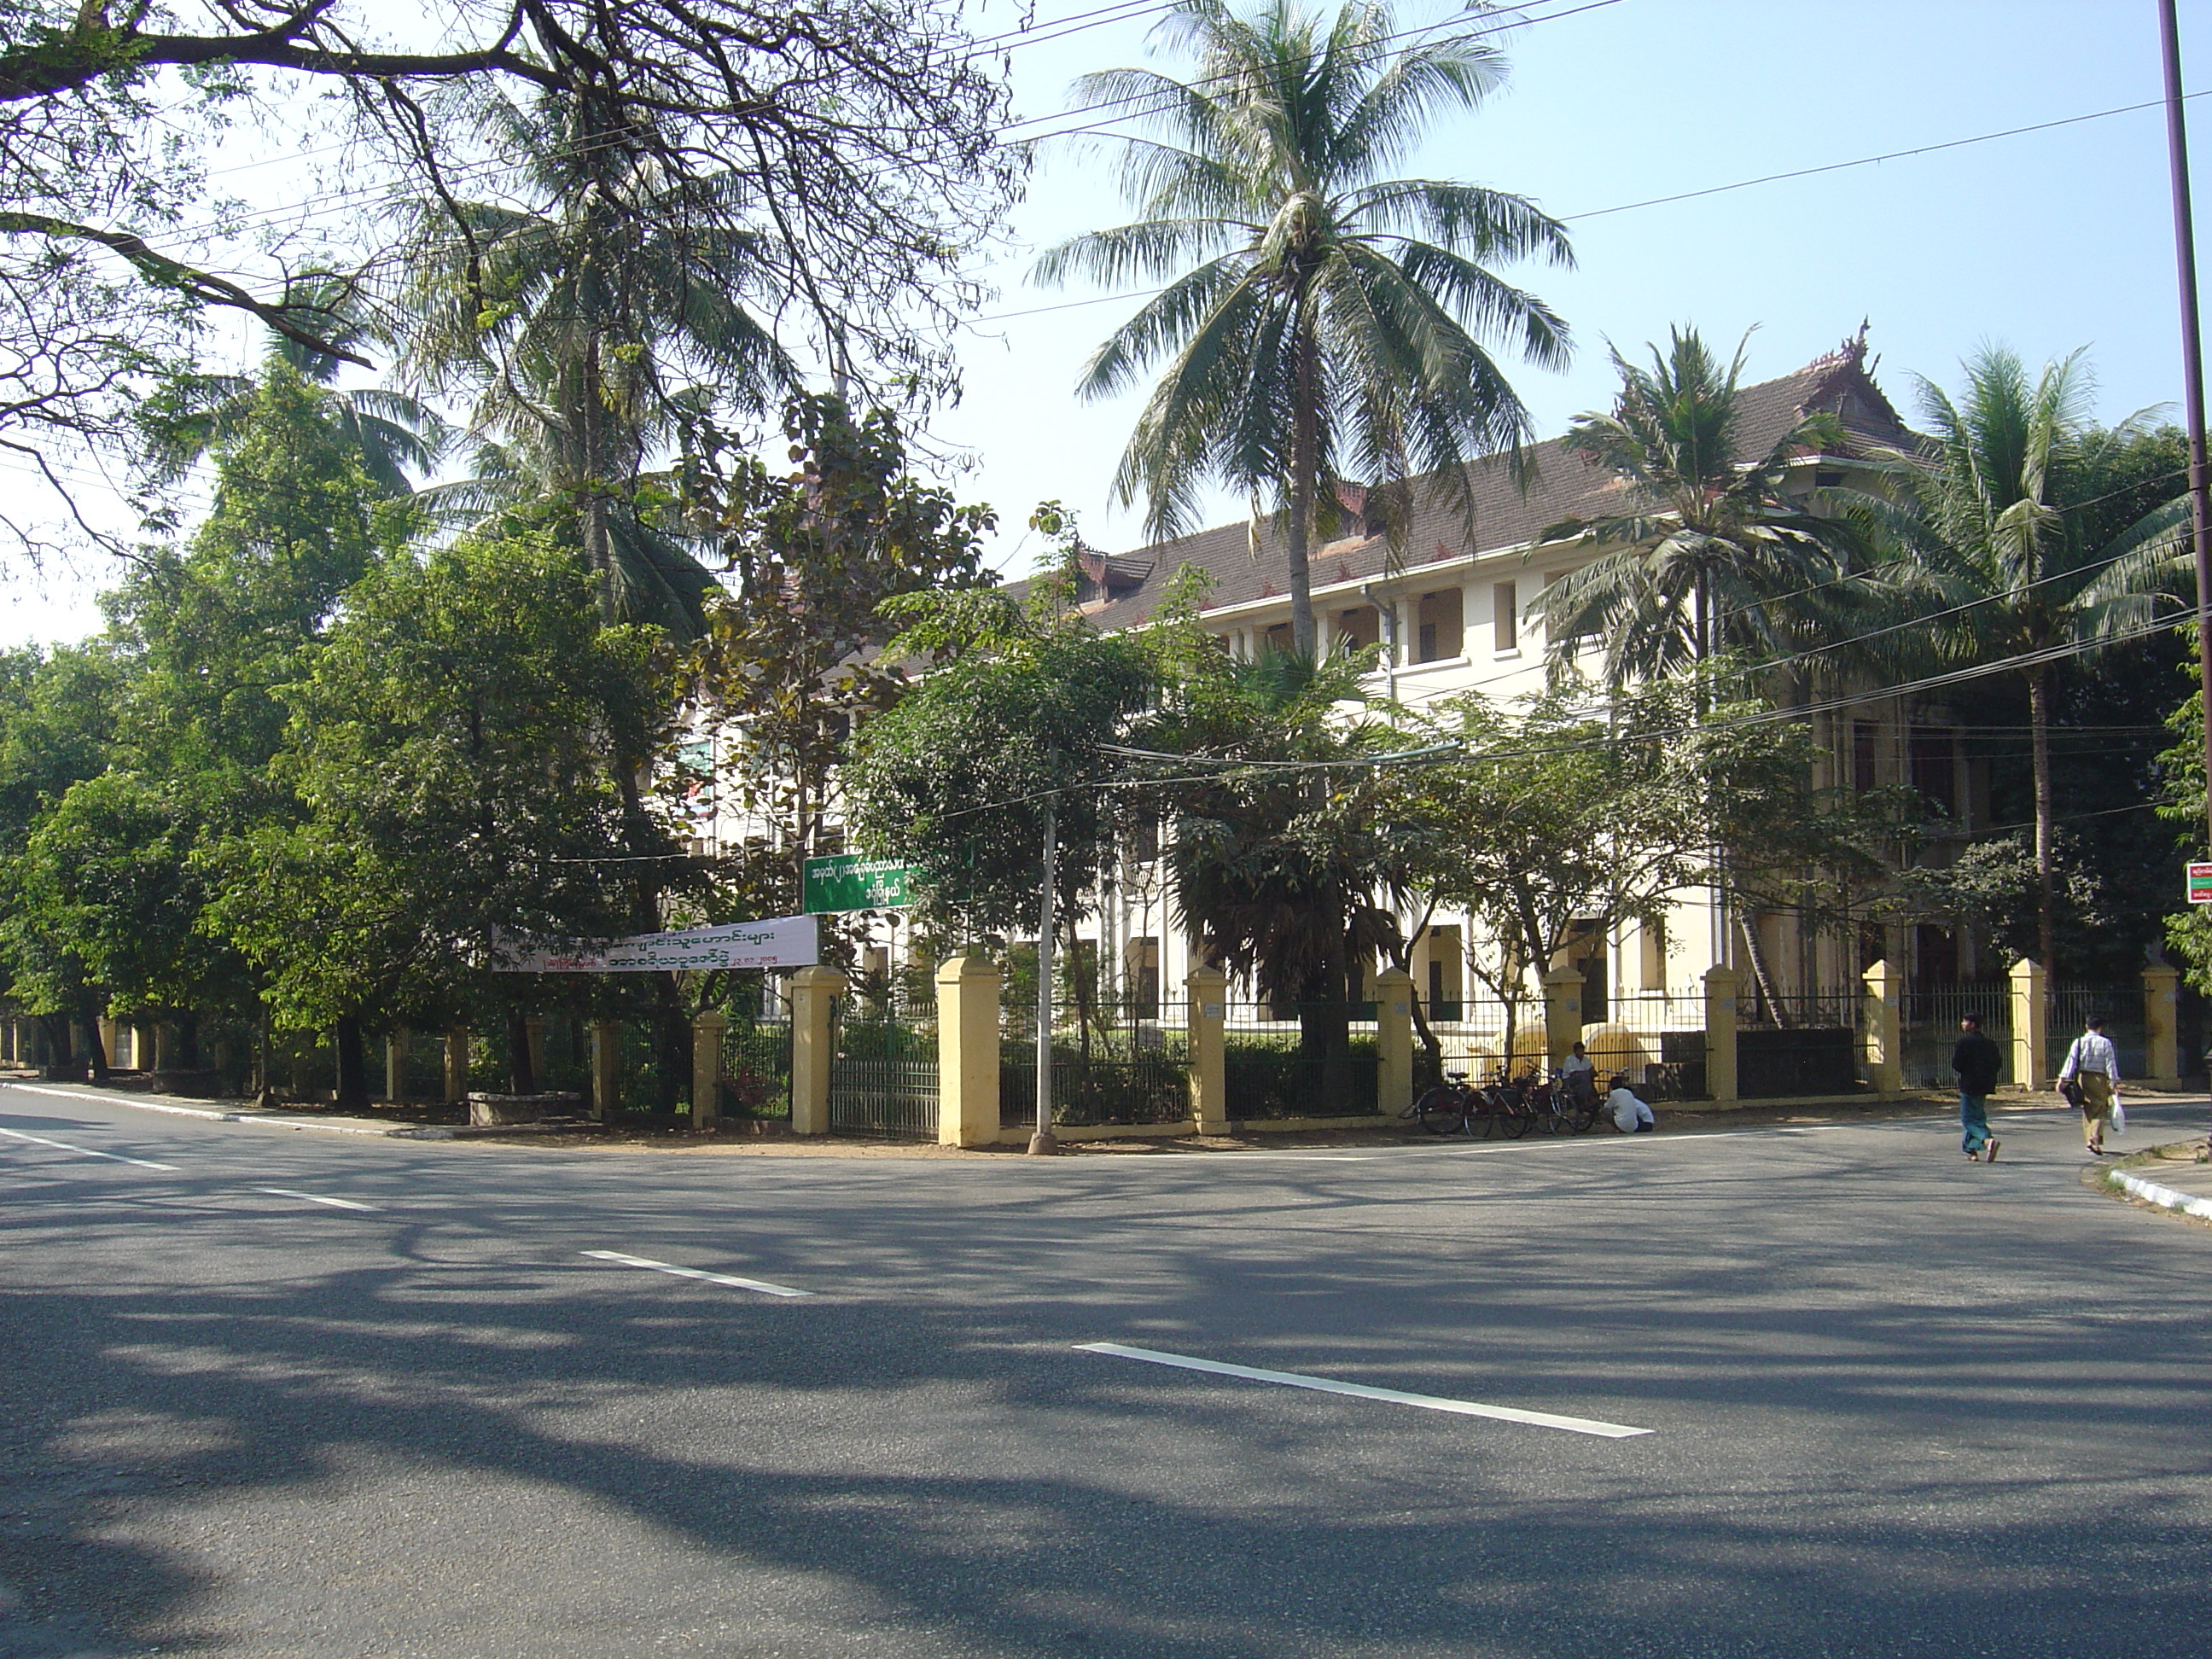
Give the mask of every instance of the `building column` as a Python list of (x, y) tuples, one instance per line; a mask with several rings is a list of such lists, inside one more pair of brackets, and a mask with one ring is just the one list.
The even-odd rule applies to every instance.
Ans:
[(940, 1145), (975, 1147), (998, 1144), (1000, 1138), (1000, 1044), (1001, 972), (996, 964), (979, 954), (966, 954), (945, 961), (935, 975), (939, 1014), (939, 1139)]
[(1218, 1136), (1230, 1133), (1225, 1084), (1225, 1057), (1224, 1033), (1228, 981), (1222, 970), (1202, 963), (1191, 970), (1186, 978), (1188, 1080), (1193, 1117), (1197, 1133)]
[(1584, 979), (1578, 970), (1563, 966), (1548, 971), (1543, 977), (1547, 1056), (1547, 1069), (1557, 1069), (1566, 1060), (1573, 1045), (1583, 1038), (1582, 994)]
[[(1376, 1111), (1386, 1118), (1393, 1118), (1412, 1102), (1413, 1082), (1412, 1003), (1415, 985), (1410, 974), (1393, 967), (1379, 973), (1375, 976), (1379, 1057)], [(1575, 975), (1578, 992), (1581, 975)]]
[(709, 1009), (696, 1016), (692, 1022), (691, 1123), (694, 1129), (711, 1129), (720, 1118), (720, 1081), (723, 1068), (724, 1041), (728, 1018), (718, 1011)]
[(1704, 973), (1706, 1092), (1715, 1103), (1729, 1103), (1738, 1100), (1738, 997), (1741, 976), (1736, 970), (1718, 965)]
[(792, 1004), (792, 1045), (791, 1128), (793, 1134), (818, 1135), (828, 1133), (830, 1085), (834, 1063), (834, 1001), (848, 989), (846, 977), (826, 967), (811, 966), (798, 969), (789, 979)]
[(2050, 1080), (2051, 1073), (2047, 1060), (2047, 1005), (2045, 969), (2024, 957), (2010, 969), (2013, 1079), (2015, 1085), (2031, 1091), (2039, 1090)]
[(406, 1065), (410, 1034), (405, 1028), (398, 1028), (386, 1037), (386, 1099), (388, 1105), (405, 1104), (407, 1090)]
[(2180, 1075), (2179, 1045), (2178, 1004), (2179, 969), (2160, 962), (2142, 969), (2144, 1020), (2147, 1041), (2147, 1075), (2153, 1080), (2177, 1081)]
[(1902, 1089), (1901, 1006), (1904, 986), (1904, 971), (1886, 958), (1866, 969), (1863, 977), (1866, 988), (1864, 1054), (1869, 1085), (1877, 1094), (1895, 1094)]
[(465, 1030), (458, 1027), (448, 1029), (445, 1037), (443, 1095), (446, 1105), (460, 1104), (467, 1092), (470, 1062), (470, 1036)]
[(619, 1107), (619, 1021), (596, 1018), (592, 1024), (592, 1116), (603, 1122), (609, 1121)]

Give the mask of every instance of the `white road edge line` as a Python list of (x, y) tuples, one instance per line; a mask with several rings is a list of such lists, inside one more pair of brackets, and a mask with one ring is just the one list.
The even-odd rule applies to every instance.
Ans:
[(375, 1212), (380, 1207), (352, 1200), (315, 1194), (294, 1189), (260, 1187), (254, 1188), (257, 1192), (290, 1198), (343, 1209)]
[(82, 1156), (118, 1162), (139, 1167), (166, 1171), (176, 1171), (179, 1166), (90, 1149), (14, 1130), (0, 1128), (0, 1133), (21, 1140), (64, 1151)]
[(325, 1133), (396, 1139), (413, 1132), (274, 1117), (258, 1112), (233, 1112), (187, 1107), (110, 1093), (61, 1090), (13, 1082), (0, 1085), (30, 1094), (125, 1107), (129, 1109), (222, 1122), (256, 1123)]
[(1656, 1431), (1589, 1419), (1389, 1389), (1304, 1375), (1243, 1366), (1114, 1343), (1073, 1344), (1080, 1351), (1249, 1380), (1548, 1428), (1614, 1439), (1642, 1436)]
[(583, 1256), (714, 1284), (749, 1290), (776, 1297), (797, 1298), (811, 1296), (813, 1292), (757, 1279), (689, 1268), (608, 1250), (585, 1250)]

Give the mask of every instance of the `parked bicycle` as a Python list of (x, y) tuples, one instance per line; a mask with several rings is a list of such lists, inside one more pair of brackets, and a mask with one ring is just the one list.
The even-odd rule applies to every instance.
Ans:
[(1442, 1137), (1458, 1135), (1522, 1139), (1540, 1123), (1549, 1133), (1577, 1134), (1587, 1131), (1596, 1121), (1601, 1104), (1585, 1073), (1564, 1077), (1556, 1071), (1545, 1079), (1532, 1072), (1517, 1078), (1500, 1078), (1481, 1085), (1473, 1085), (1467, 1072), (1449, 1072), (1444, 1080), (1425, 1090), (1399, 1115), (1415, 1121), (1426, 1132)]

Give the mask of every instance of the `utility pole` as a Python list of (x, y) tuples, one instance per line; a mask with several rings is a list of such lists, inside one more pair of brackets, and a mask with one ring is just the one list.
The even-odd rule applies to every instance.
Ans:
[(1042, 874), (1039, 908), (1039, 933), (1036, 957), (1038, 980), (1036, 1008), (1036, 1127), (1027, 1150), (1030, 1155), (1049, 1155), (1056, 1152), (1056, 1141), (1052, 1133), (1052, 1041), (1054, 1004), (1054, 968), (1053, 939), (1055, 922), (1056, 812), (1049, 804), (1044, 813)]
[(2159, 0), (2175, 246), (2181, 317), (2194, 562), (2197, 588), (2197, 646), (2203, 706), (2207, 790), (2208, 850), (2212, 850), (2212, 477), (2208, 476), (2203, 356), (2176, 0)]

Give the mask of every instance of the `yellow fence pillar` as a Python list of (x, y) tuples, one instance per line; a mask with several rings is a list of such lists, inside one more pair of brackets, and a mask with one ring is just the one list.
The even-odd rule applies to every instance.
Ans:
[(2031, 1090), (2039, 1089), (2051, 1079), (2047, 1052), (2047, 1012), (2045, 969), (2027, 957), (2017, 962), (2010, 971), (2013, 1080), (2016, 1085)]
[(792, 1023), (791, 1128), (794, 1134), (817, 1135), (828, 1133), (830, 1082), (834, 1057), (834, 1013), (836, 1000), (848, 988), (846, 978), (830, 968), (813, 966), (799, 969), (791, 976)]
[(102, 1054), (106, 1066), (113, 1068), (120, 1065), (117, 1052), (118, 1034), (123, 1026), (115, 1018), (103, 1016), (98, 1019), (98, 1032)]
[[(1375, 978), (1379, 1055), (1376, 1110), (1385, 1116), (1393, 1116), (1412, 1102), (1413, 1085), (1412, 1007), (1414, 983), (1409, 973), (1393, 968), (1377, 974)], [(1578, 1018), (1581, 976), (1577, 974), (1575, 991)]]
[(947, 960), (935, 974), (939, 1012), (939, 1139), (942, 1145), (975, 1147), (997, 1144), (1000, 1137), (1000, 1000), (1002, 976), (997, 965), (981, 955), (967, 954)]
[(1866, 988), (1864, 1051), (1866, 1073), (1869, 1088), (1878, 1094), (1897, 1094), (1903, 1087), (1901, 1036), (1903, 971), (1885, 959), (1867, 969), (1862, 978)]
[(470, 1036), (464, 1029), (452, 1028), (447, 1032), (445, 1039), (443, 1091), (445, 1104), (451, 1105), (459, 1104), (467, 1092), (470, 1062)]
[(1548, 1069), (1555, 1069), (1563, 1064), (1575, 1043), (1582, 1039), (1583, 1024), (1582, 1009), (1583, 977), (1577, 969), (1559, 967), (1546, 974), (1543, 979)]
[(2147, 1052), (2147, 1076), (2153, 1080), (2178, 1080), (2180, 1075), (2178, 1036), (2178, 1003), (2179, 970), (2160, 962), (2142, 969), (2143, 1009)]
[(406, 1063), (410, 1035), (405, 1028), (399, 1028), (387, 1035), (385, 1044), (386, 1097), (387, 1103), (394, 1105), (404, 1104), (407, 1095)]
[(1188, 1006), (1188, 1083), (1192, 1115), (1199, 1134), (1224, 1135), (1231, 1130), (1226, 1097), (1224, 1030), (1228, 981), (1222, 970), (1202, 964), (1193, 969), (1186, 979)]
[(1717, 1103), (1732, 1103), (1739, 1098), (1738, 1073), (1738, 996), (1741, 976), (1733, 969), (1717, 965), (1704, 974), (1706, 1084), (1708, 1096)]
[(598, 1018), (592, 1024), (592, 1115), (605, 1122), (619, 1109), (619, 1021)]
[(696, 1016), (692, 1023), (692, 1067), (691, 1120), (694, 1129), (712, 1128), (720, 1117), (720, 1081), (722, 1074), (724, 1042), (728, 1018), (717, 1011), (708, 1010)]

